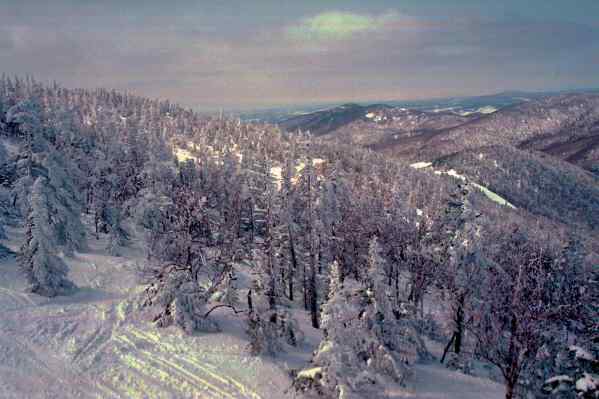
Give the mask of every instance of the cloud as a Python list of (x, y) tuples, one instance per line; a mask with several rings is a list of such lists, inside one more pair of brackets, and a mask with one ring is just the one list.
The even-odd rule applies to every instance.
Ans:
[(335, 11), (326, 12), (304, 19), (298, 24), (288, 27), (286, 31), (287, 37), (296, 40), (303, 41), (307, 40), (320, 41), (342, 40), (350, 38), (358, 34), (382, 30), (397, 19), (398, 15), (392, 12), (383, 14), (377, 16)]
[[(35, 0), (27, 0), (13, 5), (0, 15), (0, 73), (32, 74), (41, 80), (54, 79), (70, 87), (113, 87), (152, 97), (170, 98), (190, 106), (214, 109), (243, 106), (264, 106), (306, 102), (349, 101), (378, 101), (395, 98), (419, 98), (473, 94), (516, 88), (599, 86), (595, 65), (599, 62), (599, 29), (590, 25), (525, 18), (503, 18), (466, 15), (412, 13), (404, 6), (400, 12), (388, 8), (392, 2), (387, 1), (379, 8), (341, 9), (333, 8), (324, 13), (305, 2), (286, 3), (274, 11), (274, 0), (261, 2), (261, 9), (247, 1), (247, 13), (232, 12), (228, 6), (219, 11), (203, 6), (194, 11), (186, 7), (163, 12), (124, 13), (119, 6), (91, 10), (87, 7), (66, 7), (77, 0), (55, 0), (64, 6), (39, 13), (36, 7), (18, 6)], [(170, 0), (179, 3), (192, 0)], [(132, 5), (132, 0), (120, 0)]]

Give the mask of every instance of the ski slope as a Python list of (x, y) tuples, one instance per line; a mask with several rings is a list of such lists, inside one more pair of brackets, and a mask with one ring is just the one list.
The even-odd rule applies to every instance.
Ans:
[[(301, 398), (290, 390), (291, 385), (290, 370), (307, 367), (311, 354), (322, 337), (322, 332), (311, 328), (308, 313), (301, 310), (293, 310), (306, 335), (305, 343), (295, 353), (285, 353), (275, 358), (250, 356), (246, 349), (248, 342), (243, 319), (225, 310), (212, 312), (222, 329), (220, 333), (186, 335), (176, 328), (157, 329), (138, 312), (133, 297), (141, 291), (135, 276), (136, 263), (144, 261), (143, 249), (139, 242), (124, 250), (123, 258), (105, 254), (106, 241), (90, 238), (89, 249), (66, 260), (70, 268), (70, 277), (80, 288), (73, 296), (48, 299), (23, 292), (26, 285), (13, 257), (0, 259), (0, 399), (73, 399), (77, 398), (136, 399), (194, 399), (198, 398), (255, 399)], [(466, 376), (432, 363), (413, 366), (416, 373), (405, 388), (389, 387), (380, 397), (425, 399), (444, 398), (502, 398), (502, 387), (487, 380)], [(9, 232), (11, 240), (2, 242), (13, 250), (18, 249), (22, 231), (13, 228)]]
[[(25, 282), (18, 272), (14, 258), (0, 260), (0, 397), (4, 399), (39, 398), (203, 398), (255, 399), (282, 396), (292, 382), (285, 371), (275, 363), (248, 355), (245, 349), (247, 344), (242, 320), (228, 319), (226, 315), (216, 315), (226, 328), (226, 333), (187, 336), (175, 329), (159, 330), (133, 312), (135, 306), (130, 297), (140, 290), (135, 285), (135, 262), (144, 259), (132, 249), (127, 257), (119, 258), (102, 254), (102, 244), (91, 240), (92, 247), (89, 253), (75, 255), (74, 259), (66, 259), (71, 269), (70, 276), (81, 289), (73, 296), (48, 299), (24, 292)], [(15, 250), (16, 241), (7, 244)], [(18, 236), (18, 231), (12, 231), (11, 236)]]

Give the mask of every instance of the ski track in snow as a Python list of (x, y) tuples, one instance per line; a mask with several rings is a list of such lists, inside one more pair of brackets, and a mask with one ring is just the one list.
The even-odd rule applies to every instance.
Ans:
[[(70, 276), (81, 289), (72, 296), (48, 299), (24, 292), (25, 282), (18, 272), (14, 258), (0, 259), (0, 399), (30, 399), (110, 398), (182, 398), (259, 399), (263, 397), (254, 388), (259, 385), (254, 368), (261, 366), (261, 362), (244, 354), (242, 339), (230, 346), (237, 353), (226, 353), (225, 345), (217, 346), (218, 337), (187, 337), (173, 330), (158, 330), (149, 323), (134, 319), (132, 315), (133, 301), (127, 298), (134, 288), (134, 259), (113, 257), (93, 251), (66, 259), (71, 268)], [(230, 371), (239, 370), (238, 376)]]

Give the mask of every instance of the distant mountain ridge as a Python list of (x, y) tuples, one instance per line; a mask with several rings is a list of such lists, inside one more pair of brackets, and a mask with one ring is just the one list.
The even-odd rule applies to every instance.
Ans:
[(481, 97), (472, 100), (465, 109), (465, 104), (458, 101), (446, 108), (420, 109), (378, 104), (371, 106), (352, 104), (292, 117), (278, 125), (288, 132), (309, 131), (321, 140), (365, 147), (393, 158), (399, 158), (415, 164), (433, 163), (434, 167), (457, 172), (488, 188), (519, 208), (577, 228), (583, 226), (595, 230), (599, 211), (599, 91), (549, 95), (532, 99), (523, 97), (521, 101), (503, 106), (520, 93), (509, 93), (493, 96), (495, 107)]
[(457, 105), (442, 108), (422, 109), (399, 107), (386, 104), (363, 105), (347, 104), (334, 108), (293, 116), (278, 124), (286, 132), (307, 131), (326, 140), (336, 140), (360, 145), (398, 157), (419, 161), (424, 160), (430, 161), (471, 148), (494, 145), (511, 145), (525, 150), (542, 151), (590, 170), (595, 170), (599, 158), (599, 91), (585, 93), (547, 95), (533, 99), (522, 97), (520, 101), (501, 106), (515, 100), (518, 93), (508, 93), (490, 97), (496, 101), (485, 102), (482, 97), (473, 98), (466, 107), (463, 101)]
[(354, 101), (350, 102), (338, 102), (304, 105), (292, 105), (260, 109), (231, 111), (226, 113), (245, 121), (256, 121), (272, 123), (281, 123), (293, 117), (336, 108), (350, 103), (366, 107), (378, 104), (382, 105), (426, 111), (443, 110), (453, 110), (457, 112), (470, 112), (486, 106), (499, 108), (548, 96), (570, 93), (599, 93), (599, 89), (587, 89), (556, 91), (531, 92), (514, 90), (501, 92), (494, 94), (475, 96), (466, 96), (428, 99), (420, 100), (381, 100), (369, 102)]

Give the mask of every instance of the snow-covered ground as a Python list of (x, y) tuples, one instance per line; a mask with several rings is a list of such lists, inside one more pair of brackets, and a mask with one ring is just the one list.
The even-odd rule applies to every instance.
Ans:
[[(123, 251), (123, 257), (108, 256), (104, 250), (106, 243), (103, 239), (96, 241), (90, 234), (88, 250), (66, 259), (70, 269), (70, 277), (80, 289), (71, 296), (48, 299), (24, 292), (26, 283), (18, 271), (15, 259), (11, 257), (0, 260), (0, 399), (141, 398), (181, 398), (274, 399), (300, 397), (291, 391), (290, 369), (304, 369), (321, 338), (321, 331), (310, 328), (309, 315), (302, 310), (293, 310), (306, 336), (304, 344), (295, 352), (284, 353), (276, 358), (250, 356), (247, 350), (248, 343), (243, 317), (235, 315), (224, 308), (212, 313), (222, 328), (220, 333), (198, 333), (189, 337), (176, 328), (157, 329), (136, 311), (133, 297), (142, 291), (136, 282), (136, 264), (144, 261), (144, 252), (140, 243), (135, 242)], [(407, 387), (381, 392), (381, 397), (425, 399), (446, 398), (502, 398), (502, 386), (488, 380), (466, 376), (432, 363), (414, 365), (414, 374)], [(16, 251), (22, 238), (22, 230), (12, 228), (9, 232), (10, 240), (2, 243)], [(440, 344), (430, 344), (434, 354), (440, 351)]]
[[(187, 336), (175, 329), (159, 329), (137, 316), (131, 296), (140, 290), (135, 283), (135, 263), (143, 260), (142, 252), (135, 248), (129, 249), (125, 257), (106, 256), (100, 249), (106, 244), (90, 239), (90, 250), (66, 260), (71, 269), (70, 277), (81, 289), (72, 296), (48, 299), (24, 293), (25, 281), (18, 272), (14, 258), (0, 259), (0, 399), (43, 398), (261, 398), (284, 397), (291, 383), (282, 361), (305, 363), (312, 348), (305, 346), (305, 357), (276, 359), (252, 357), (246, 351), (247, 341), (242, 320), (225, 313), (213, 313), (223, 328), (224, 333)], [(6, 244), (16, 251), (19, 231), (11, 231), (12, 240)]]
[(408, 382), (407, 388), (390, 396), (392, 398), (431, 399), (503, 399), (505, 396), (505, 390), (503, 386), (486, 378), (481, 378), (467, 375), (457, 371), (453, 371), (440, 364), (437, 359), (441, 358), (443, 350), (443, 343), (426, 340), (427, 347), (436, 359), (424, 364), (417, 364), (413, 366), (413, 376)]

